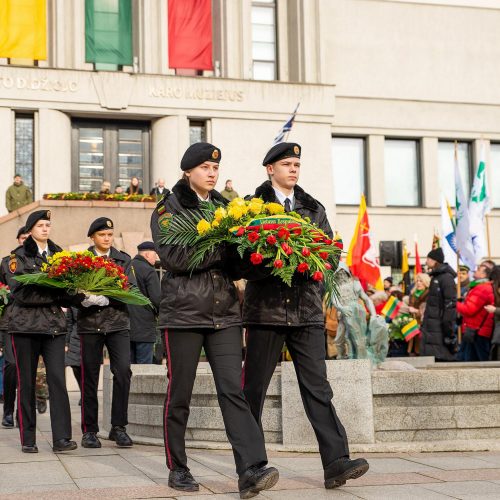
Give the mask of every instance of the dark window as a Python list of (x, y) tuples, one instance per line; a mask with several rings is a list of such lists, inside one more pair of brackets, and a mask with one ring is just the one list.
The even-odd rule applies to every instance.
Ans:
[(198, 121), (190, 120), (189, 125), (189, 133), (190, 145), (199, 142), (206, 142), (207, 140), (206, 121)]

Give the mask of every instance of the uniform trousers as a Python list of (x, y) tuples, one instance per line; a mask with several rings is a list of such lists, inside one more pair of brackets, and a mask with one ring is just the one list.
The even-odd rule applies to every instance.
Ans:
[(185, 435), (190, 409), (190, 404), (201, 348), (203, 347), (211, 367), (227, 436), (232, 448), (238, 476), (254, 465), (266, 465), (267, 459), (263, 435), (244, 397), (241, 385), (242, 367), (241, 349), (242, 345), (241, 328), (236, 326), (220, 330), (204, 329), (181, 330), (177, 329), (165, 330), (165, 340), (169, 382), (164, 407), (164, 439), (167, 465), (170, 470), (188, 469), (185, 447)]
[(128, 330), (105, 333), (80, 333), (81, 377), (80, 384), (82, 401), (81, 408), (81, 424), (82, 432), (98, 432), (98, 384), (104, 346), (106, 346), (110, 359), (110, 369), (113, 375), (113, 386), (111, 416), (111, 426), (126, 426), (128, 422), (128, 405), (131, 377), (132, 373), (130, 369), (130, 339)]
[(65, 378), (65, 335), (54, 336), (46, 334), (11, 334), (11, 340), (16, 366), (18, 401), (17, 407), (21, 442), (23, 446), (36, 444), (36, 413), (35, 390), (37, 369), (39, 357), (43, 356), (45, 362), (48, 388), (50, 401), (50, 416), (53, 442), (63, 439), (71, 439), (72, 435), (70, 407)]
[[(346, 432), (336, 413), (331, 401), (333, 394), (326, 373), (324, 328), (319, 326), (299, 327), (285, 327), (249, 326), (247, 336), (247, 351), (244, 368), (244, 393), (254, 416), (261, 426), (262, 411), (267, 391), (285, 342), (293, 361), (302, 400), (306, 414), (314, 430), (318, 443), (323, 466), (325, 468), (337, 459), (349, 455)], [(283, 411), (287, 411), (284, 405)]]
[(17, 383), (15, 358), (13, 353), (11, 335), (4, 331), (4, 370), (3, 374), (4, 394), (3, 414), (13, 414), (16, 395), (16, 387)]

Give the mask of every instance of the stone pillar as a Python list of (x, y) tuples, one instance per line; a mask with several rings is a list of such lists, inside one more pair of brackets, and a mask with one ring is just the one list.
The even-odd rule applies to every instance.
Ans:
[[(327, 375), (333, 391), (333, 403), (340, 419), (346, 430), (349, 442), (355, 444), (375, 443), (374, 430), (373, 397), (371, 374), (371, 365), (369, 360), (326, 361)], [(317, 442), (313, 431), (304, 411), (293, 363), (284, 361), (281, 366), (282, 400), (282, 415), (283, 445), (288, 447), (307, 446), (316, 446)]]
[(12, 185), (15, 167), (15, 140), (14, 115), (11, 109), (7, 108), (0, 108), (0, 150), (2, 153), (2, 163), (0, 179), (0, 215), (5, 215), (7, 212), (5, 205), (5, 193), (8, 187)]
[(422, 203), (424, 207), (440, 207), (440, 195), (438, 181), (438, 139), (434, 137), (424, 137), (421, 141), (421, 175), (422, 197)]
[(150, 176), (151, 186), (161, 177), (165, 179), (168, 186), (175, 184), (180, 176), (180, 171), (179, 167), (182, 156), (189, 145), (189, 123), (186, 116), (168, 116), (155, 121), (152, 126), (152, 158)]
[(45, 193), (56, 192), (66, 192), (71, 190), (71, 120), (66, 114), (56, 110), (40, 109), (38, 113), (38, 119), (36, 124), (35, 171), (35, 199), (40, 199)]
[(386, 206), (384, 171), (384, 136), (378, 135), (369, 135), (367, 142), (367, 186), (369, 186), (369, 206), (383, 207)]

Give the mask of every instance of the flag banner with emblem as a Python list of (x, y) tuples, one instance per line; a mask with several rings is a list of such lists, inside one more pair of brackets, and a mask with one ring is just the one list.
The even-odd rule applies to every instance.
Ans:
[(213, 70), (212, 47), (212, 0), (168, 0), (168, 39), (169, 67), (178, 69)]
[(454, 163), (455, 179), (456, 207), (455, 218), (456, 248), (461, 261), (471, 269), (475, 269), (475, 258), (474, 251), (470, 229), (470, 224), (468, 208), (468, 203), (463, 186), (459, 169), (457, 153), (455, 150), (455, 159)]
[(285, 137), (289, 134), (293, 126), (293, 125), (300, 102), (298, 102), (296, 107), (294, 111), (290, 117), (280, 130), (278, 134), (275, 138), (273, 142), (273, 146), (280, 143), (285, 141)]
[(406, 342), (409, 342), (413, 337), (417, 336), (420, 332), (419, 326), (416, 320), (414, 319), (408, 323), (401, 328), (401, 331), (403, 335)]
[(441, 202), (441, 211), (442, 237), (440, 243), (444, 254), (445, 260), (456, 272), (457, 270), (457, 261), (456, 242), (455, 229), (450, 206), (444, 195), (442, 195)]
[(0, 0), (0, 57), (36, 60), (47, 60), (47, 42), (46, 0)]
[(395, 297), (391, 296), (386, 303), (383, 308), (381, 312), (382, 315), (388, 318), (393, 319), (397, 316), (401, 308), (403, 303)]
[(416, 234), (414, 238), (415, 250), (415, 263), (414, 274), (416, 278), (416, 275), (422, 273), (422, 267), (419, 254), (417, 237)]
[(116, 0), (112, 2), (105, 0), (85, 0), (85, 52), (86, 62), (95, 63), (123, 65), (133, 65), (132, 35), (132, 13), (131, 0)]
[(405, 242), (403, 240), (402, 261), (402, 290), (404, 294), (408, 294), (411, 287), (411, 281), (409, 263), (407, 247)]
[(362, 285), (365, 290), (369, 284), (379, 290), (383, 290), (383, 285), (380, 268), (377, 257), (377, 248), (371, 238), (370, 228), (365, 197), (362, 195), (354, 234), (350, 244), (346, 262), (351, 271), (354, 276), (358, 277)]
[(485, 233), (485, 219), (486, 215), (490, 210), (490, 205), (487, 187), (486, 170), (484, 158), (484, 143), (482, 143), (480, 151), (480, 159), (472, 187), (469, 203), (469, 209), (470, 229), (476, 263), (488, 255), (488, 251)]

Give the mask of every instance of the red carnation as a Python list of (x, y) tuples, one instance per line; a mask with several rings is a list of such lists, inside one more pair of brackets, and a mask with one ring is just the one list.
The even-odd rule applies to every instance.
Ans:
[(302, 229), (299, 227), (297, 228), (292, 229), (292, 232), (296, 235), (301, 235), (302, 233)]
[(332, 265), (329, 263), (327, 262), (324, 264), (326, 269), (328, 270), (332, 269)]
[(293, 253), (293, 249), (286, 243), (282, 243), (281, 246), (282, 250), (288, 255), (291, 255)]
[(276, 238), (274, 235), (269, 235), (266, 239), (267, 243), (271, 245), (275, 245), (277, 243), (277, 239)]
[(316, 281), (322, 281), (323, 279), (323, 273), (319, 271), (315, 271), (317, 272), (314, 272), (312, 278)]
[(245, 233), (245, 228), (242, 226), (240, 226), (236, 233), (236, 236), (240, 237), (241, 236)]
[(280, 259), (276, 259), (278, 260), (275, 260), (273, 265), (274, 265), (275, 268), (279, 268), (278, 269), (283, 267), (283, 261)]
[(308, 269), (309, 271), (309, 265), (305, 262), (301, 262), (297, 267), (297, 271), (301, 273), (305, 273)]
[(332, 240), (328, 238), (324, 238), (323, 241), (326, 245), (330, 245), (332, 244)]
[(303, 247), (301, 252), (303, 256), (307, 257), (310, 256), (311, 252), (309, 248), (305, 247)]
[(260, 236), (258, 232), (253, 231), (249, 233), (247, 237), (249, 241), (253, 243), (259, 240)]
[(253, 265), (258, 265), (262, 263), (263, 259), (263, 255), (257, 252), (255, 252), (251, 254), (250, 259)]
[(290, 236), (290, 232), (286, 229), (282, 227), (282, 228), (279, 229), (278, 233), (278, 237), (285, 240), (289, 238)]
[(320, 252), (319, 255), (323, 260), (327, 260), (329, 256), (328, 252)]

